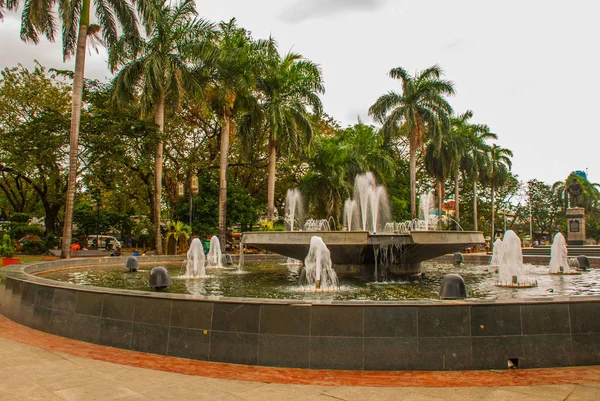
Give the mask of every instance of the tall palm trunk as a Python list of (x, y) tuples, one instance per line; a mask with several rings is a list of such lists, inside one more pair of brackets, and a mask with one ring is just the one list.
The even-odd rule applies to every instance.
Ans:
[(268, 202), (267, 217), (268, 221), (273, 221), (274, 217), (274, 198), (276, 175), (276, 165), (277, 149), (276, 142), (272, 139), (270, 139), (268, 144), (269, 148), (268, 183)]
[(227, 233), (226, 216), (227, 186), (227, 180), (226, 180), (228, 164), (228, 154), (230, 134), (230, 127), (231, 117), (228, 111), (225, 111), (224, 116), (224, 122), (221, 133), (220, 162), (220, 180), (219, 203), (219, 219), (218, 223), (219, 229), (219, 236), (222, 253), (226, 251), (226, 238)]
[(443, 208), (444, 190), (443, 185), (444, 185), (442, 180), (437, 178), (438, 205), (438, 229), (442, 229)]
[(75, 59), (75, 68), (73, 81), (72, 106), (70, 133), (69, 167), (65, 209), (61, 258), (70, 258), (70, 250), (72, 235), (72, 223), (78, 164), (78, 140), (82, 102), (82, 95), (84, 74), (87, 31), (89, 23), (90, 5), (90, 0), (84, 0), (81, 12)]
[[(409, 147), (409, 157), (410, 179), (410, 185), (411, 207), (411, 214), (413, 220), (417, 217), (416, 212), (416, 150), (414, 145), (410, 144)], [(427, 218), (427, 216), (424, 217)]]
[(154, 207), (154, 230), (156, 254), (161, 256), (162, 252), (162, 238), (160, 225), (161, 217), (161, 206), (162, 184), (163, 154), (163, 145), (162, 134), (164, 131), (165, 98), (164, 94), (161, 94), (156, 104), (155, 117), (155, 122), (158, 126), (161, 137), (157, 144), (155, 159), (155, 164), (154, 201), (153, 199)]
[(474, 231), (478, 231), (478, 205), (477, 198), (478, 200), (477, 187), (477, 182), (475, 179), (473, 182), (473, 213)]
[(459, 171), (457, 171), (455, 177), (455, 212), (456, 228), (457, 232), (459, 230), (460, 220), (460, 202), (459, 197), (460, 193), (459, 182)]
[(496, 185), (492, 184), (491, 191), (491, 208), (492, 206), (491, 215), (491, 243), (493, 243), (495, 239), (495, 186)]

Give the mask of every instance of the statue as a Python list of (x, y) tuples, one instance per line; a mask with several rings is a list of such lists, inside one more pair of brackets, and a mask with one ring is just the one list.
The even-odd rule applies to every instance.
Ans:
[(569, 198), (569, 206), (572, 207), (577, 207), (577, 202), (578, 198), (581, 194), (582, 190), (581, 191), (581, 186), (575, 177), (572, 181), (568, 188)]

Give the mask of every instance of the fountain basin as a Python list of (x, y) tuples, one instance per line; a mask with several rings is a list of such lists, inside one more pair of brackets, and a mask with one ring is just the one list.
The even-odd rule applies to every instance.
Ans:
[(296, 259), (303, 260), (308, 252), (311, 236), (319, 235), (330, 251), (332, 262), (337, 273), (343, 275), (358, 275), (372, 278), (377, 264), (386, 266), (392, 275), (404, 275), (415, 274), (420, 271), (420, 263), (465, 248), (485, 243), (482, 232), (454, 231), (413, 231), (409, 234), (371, 234), (365, 231), (337, 231), (307, 232), (295, 231), (293, 232), (246, 232), (242, 234), (242, 240), (244, 244)]
[[(124, 265), (125, 258), (89, 258), (11, 266), (1, 271), (0, 286), (0, 313), (21, 324), (61, 336), (113, 347), (201, 360), (254, 365), (323, 369), (379, 370), (425, 370), (506, 369), (508, 360), (517, 360), (521, 368), (600, 364), (600, 322), (592, 318), (600, 313), (600, 296), (559, 296), (518, 300), (405, 301), (400, 302), (350, 301), (311, 301), (210, 297), (111, 289), (63, 283), (32, 275), (45, 271), (86, 266)], [(148, 257), (140, 261), (141, 267), (181, 262), (181, 257)]]

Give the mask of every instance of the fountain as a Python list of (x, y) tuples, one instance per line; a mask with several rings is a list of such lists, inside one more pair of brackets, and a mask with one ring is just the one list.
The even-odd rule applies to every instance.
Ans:
[(568, 259), (568, 252), (565, 239), (562, 233), (558, 232), (555, 236), (551, 248), (551, 257), (549, 267), (549, 273), (552, 274), (580, 274), (580, 273), (571, 269), (571, 265)]
[(344, 231), (331, 231), (330, 219), (324, 220), (309, 219), (303, 227), (304, 231), (294, 231), (293, 226), (300, 203), (301, 196), (297, 189), (288, 190), (286, 200), (286, 221), (289, 226), (289, 232), (245, 232), (242, 236), (242, 243), (291, 258), (301, 260), (308, 254), (311, 238), (316, 231), (330, 250), (333, 267), (337, 273), (352, 276), (386, 278), (388, 274), (401, 276), (420, 273), (420, 262), (468, 247), (484, 243), (482, 232), (456, 231), (439, 231), (429, 230), (429, 218), (428, 213), (432, 199), (431, 193), (422, 196), (421, 209), (426, 211), (425, 220), (412, 220), (402, 223), (392, 223), (388, 197), (385, 188), (377, 184), (373, 173), (357, 174), (354, 187), (354, 199), (348, 199), (344, 202), (343, 215)]
[(300, 223), (303, 218), (303, 212), (302, 197), (300, 191), (297, 189), (288, 189), (286, 195), (285, 212), (285, 216), (286, 230), (290, 231), (294, 231), (294, 226), (296, 219)]
[(194, 238), (191, 242), (190, 247), (187, 253), (187, 258), (183, 262), (182, 266), (184, 266), (186, 272), (183, 278), (203, 278), (207, 277), (205, 267), (205, 258), (204, 251), (202, 243), (199, 238)]
[(493, 244), (491, 261), (490, 263), (491, 265), (496, 267), (497, 269), (500, 264), (500, 260), (502, 253), (502, 246), (503, 244), (502, 239), (498, 238)]
[(356, 200), (351, 199), (347, 199), (344, 204), (343, 219), (343, 226), (346, 231), (351, 231), (356, 228), (358, 230), (358, 220), (359, 216), (358, 207)]
[(327, 291), (337, 290), (339, 286), (338, 276), (332, 267), (330, 252), (320, 236), (312, 236), (308, 254), (304, 260), (304, 267), (301, 274), (300, 284), (304, 287), (315, 288), (316, 290)]
[[(347, 219), (346, 214), (358, 214), (360, 225), (358, 229), (375, 233), (378, 231), (382, 231), (385, 225), (391, 218), (387, 193), (383, 186), (378, 186), (372, 173), (368, 172), (357, 176), (355, 180), (354, 193), (354, 200), (347, 199), (344, 206), (348, 205), (348, 209), (344, 214), (344, 218)], [(353, 219), (350, 216), (350, 224)], [(347, 230), (351, 230), (352, 224)]]
[(531, 279), (526, 276), (521, 247), (521, 241), (514, 231), (510, 230), (505, 232), (500, 250), (499, 255), (495, 255), (499, 261), (498, 268), (498, 280), (495, 285), (501, 287), (520, 288), (527, 288), (537, 286), (537, 282)]
[(430, 190), (429, 192), (420, 195), (419, 210), (420, 218), (424, 223), (424, 229), (429, 231), (430, 217), (430, 213), (431, 207), (433, 203), (433, 196)]
[(222, 262), (222, 254), (220, 246), (220, 242), (217, 236), (212, 236), (210, 242), (210, 246), (209, 251), (206, 257), (206, 263), (207, 267), (212, 267), (221, 268), (223, 267)]

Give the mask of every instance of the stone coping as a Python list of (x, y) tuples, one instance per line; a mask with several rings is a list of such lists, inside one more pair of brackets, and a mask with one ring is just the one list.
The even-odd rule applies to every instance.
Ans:
[[(487, 299), (441, 300), (432, 299), (424, 300), (378, 301), (364, 300), (347, 300), (343, 301), (329, 300), (298, 300), (239, 297), (206, 296), (108, 288), (62, 282), (37, 276), (36, 273), (73, 268), (118, 265), (124, 266), (127, 257), (92, 257), (84, 259), (72, 259), (31, 263), (26, 264), (10, 265), (0, 270), (0, 275), (9, 278), (25, 282), (44, 286), (88, 292), (154, 298), (178, 300), (203, 301), (226, 303), (268, 304), (279, 305), (325, 305), (354, 306), (365, 305), (388, 306), (431, 306), (484, 305), (495, 304), (510, 305), (533, 304), (546, 304), (570, 302), (600, 302), (600, 296), (556, 296), (510, 299)], [(182, 263), (184, 256), (146, 256), (138, 258), (139, 265), (144, 266), (171, 263)], [(264, 258), (265, 255), (244, 255), (245, 260), (249, 262), (266, 259), (273, 260), (273, 257)], [(464, 255), (467, 261), (473, 257), (489, 257), (484, 255)]]

